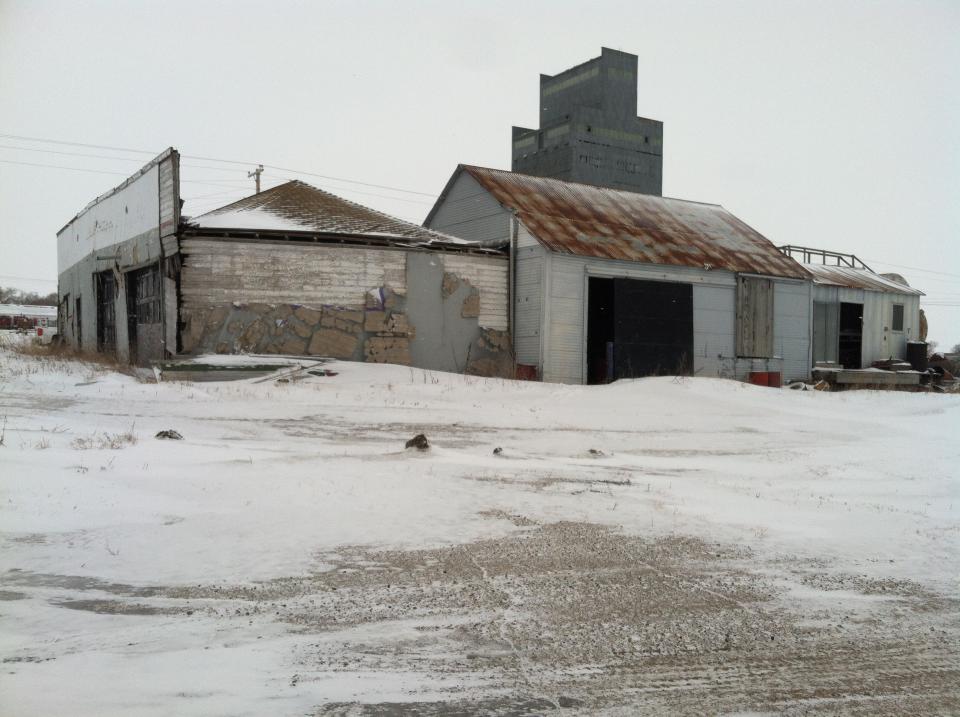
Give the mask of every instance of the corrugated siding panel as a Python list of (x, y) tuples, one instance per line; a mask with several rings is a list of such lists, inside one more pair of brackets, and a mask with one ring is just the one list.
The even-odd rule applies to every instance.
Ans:
[(583, 259), (562, 257), (552, 254), (549, 261), (550, 277), (547, 283), (549, 308), (547, 314), (549, 318), (548, 337), (549, 346), (545, 350), (543, 358), (543, 376), (546, 381), (578, 384), (583, 382), (585, 349), (583, 323), (585, 300), (583, 293), (586, 263)]
[(517, 243), (516, 241), (517, 248), (537, 247), (541, 247), (540, 242), (524, 227), (522, 223), (519, 223), (517, 235)]
[(812, 284), (803, 282), (786, 282), (774, 280), (774, 353), (783, 360), (783, 379), (787, 381), (805, 379), (809, 378), (811, 365), (811, 344), (810, 327), (812, 305), (811, 298)]
[(537, 247), (528, 247), (517, 251), (517, 264), (515, 280), (516, 286), (515, 331), (514, 346), (518, 363), (541, 367), (541, 333), (544, 259), (542, 250)]
[(431, 229), (444, 232), (463, 239), (473, 241), (510, 240), (511, 215), (499, 202), (472, 177), (464, 171), (458, 178), (448, 192), (445, 199), (426, 226)]
[(480, 293), (480, 311), (478, 321), (481, 327), (499, 330), (508, 330), (508, 303), (509, 263), (507, 257), (493, 257), (466, 255), (444, 254), (443, 259), (445, 270), (454, 273), (470, 282)]
[(734, 358), (735, 300), (735, 287), (717, 287), (693, 285), (694, 329), (694, 375), (714, 377), (718, 376), (733, 377)]
[(248, 303), (292, 303), (310, 305), (355, 305), (364, 303), (366, 290), (386, 285), (405, 292), (405, 252), (383, 249), (233, 241), (215, 241), (198, 238), (183, 239), (181, 250), (185, 256), (181, 279), (181, 295), (185, 309), (237, 301)]

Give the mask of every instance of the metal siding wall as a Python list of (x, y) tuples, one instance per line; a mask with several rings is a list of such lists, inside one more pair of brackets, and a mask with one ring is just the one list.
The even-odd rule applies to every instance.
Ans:
[[(854, 303), (863, 304), (863, 327), (861, 367), (869, 367), (875, 361), (890, 358), (905, 358), (907, 341), (917, 339), (919, 334), (919, 297), (914, 295), (879, 292), (841, 287), (814, 285), (813, 293), (815, 301), (833, 304), (837, 306), (841, 303)], [(904, 332), (894, 332), (890, 329), (892, 318), (892, 307), (894, 303), (902, 303), (904, 307)]]
[(509, 270), (509, 260), (505, 257), (495, 257), (460, 254), (443, 254), (442, 257), (446, 271), (454, 273), (470, 282), (480, 293), (480, 310), (478, 320), (480, 327), (506, 331), (508, 327), (509, 301), (508, 296)]
[(735, 314), (735, 287), (720, 287), (693, 285), (694, 329), (694, 373), (698, 376), (723, 376), (732, 377), (734, 352)]
[(181, 277), (181, 296), (184, 310), (234, 302), (255, 303), (291, 303), (311, 305), (361, 305), (369, 289), (386, 285), (401, 292), (405, 291), (405, 252), (399, 250), (279, 243), (207, 240), (202, 238), (186, 238), (181, 241), (181, 250), (185, 257)]
[[(919, 296), (879, 292), (865, 291), (864, 322), (863, 366), (868, 367), (875, 361), (891, 358), (906, 359), (906, 341), (918, 339), (919, 331)], [(892, 331), (893, 304), (902, 304), (904, 308), (903, 332)]]
[(804, 380), (809, 378), (811, 363), (811, 334), (812, 284), (808, 282), (790, 282), (774, 279), (774, 354), (783, 359), (783, 380)]
[(524, 227), (522, 223), (518, 223), (517, 248), (536, 247), (540, 247), (542, 246), (538, 240)]
[(547, 285), (549, 310), (546, 314), (548, 347), (545, 347), (543, 362), (543, 380), (553, 382), (579, 384), (584, 382), (585, 327), (584, 322), (585, 298), (583, 294), (585, 282), (585, 261), (581, 258), (552, 254), (549, 263), (550, 276)]
[(633, 262), (594, 259), (549, 253), (545, 258), (545, 278), (549, 293), (543, 312), (544, 337), (542, 362), (544, 380), (565, 383), (582, 383), (585, 379), (586, 330), (585, 325), (586, 302), (584, 291), (587, 276), (606, 276), (658, 281), (674, 281), (693, 284), (694, 324), (694, 371), (699, 375), (726, 375), (721, 361), (716, 358), (714, 348), (727, 349), (727, 364), (734, 371), (733, 350), (733, 323), (735, 278), (732, 273), (718, 270), (705, 271), (696, 269), (640, 264)]
[(510, 236), (510, 213), (504, 208), (466, 172), (462, 172), (451, 188), (443, 202), (427, 226), (428, 228), (447, 233), (457, 237), (473, 241), (508, 240)]
[(541, 354), (542, 300), (543, 295), (544, 263), (544, 251), (538, 246), (518, 249), (516, 263), (516, 297), (514, 346), (518, 363), (537, 366), (542, 369)]

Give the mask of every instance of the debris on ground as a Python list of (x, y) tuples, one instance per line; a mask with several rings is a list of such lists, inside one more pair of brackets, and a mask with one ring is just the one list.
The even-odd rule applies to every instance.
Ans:
[(422, 451), (424, 450), (428, 450), (430, 446), (428, 441), (425, 435), (421, 433), (406, 442), (405, 448), (415, 448)]
[(818, 391), (830, 391), (830, 384), (825, 380), (820, 380), (814, 384), (813, 388)]
[(501, 455), (503, 451), (504, 450), (500, 447), (495, 447), (493, 451), (494, 456), (495, 455)]
[(338, 375), (338, 372), (327, 369), (322, 369), (318, 370), (311, 370), (306, 373), (314, 376), (323, 377), (333, 377)]
[(588, 453), (592, 456), (598, 457), (602, 457), (606, 455), (603, 451), (597, 449), (591, 448)]
[(159, 431), (154, 437), (158, 439), (183, 440), (183, 437), (178, 431), (170, 429)]

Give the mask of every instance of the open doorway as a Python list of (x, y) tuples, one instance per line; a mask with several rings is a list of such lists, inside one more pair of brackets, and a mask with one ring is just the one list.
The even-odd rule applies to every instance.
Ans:
[(115, 313), (117, 286), (113, 270), (103, 271), (96, 274), (97, 326), (97, 343), (98, 351), (104, 353), (114, 353), (116, 344), (116, 317)]
[(685, 375), (692, 373), (693, 355), (693, 316), (692, 285), (682, 283), (620, 279), (589, 278), (588, 290), (587, 371), (588, 383), (603, 383), (618, 379), (657, 375)]
[(863, 304), (842, 302), (840, 306), (839, 327), (839, 362), (844, 369), (859, 369), (862, 365), (862, 326)]

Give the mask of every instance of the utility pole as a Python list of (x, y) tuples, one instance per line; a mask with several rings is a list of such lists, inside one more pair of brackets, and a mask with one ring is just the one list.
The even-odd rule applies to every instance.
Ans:
[(259, 194), (261, 190), (261, 175), (265, 169), (261, 163), (257, 168), (251, 172), (248, 172), (248, 178), (252, 177), (255, 178), (256, 189), (256, 193)]

